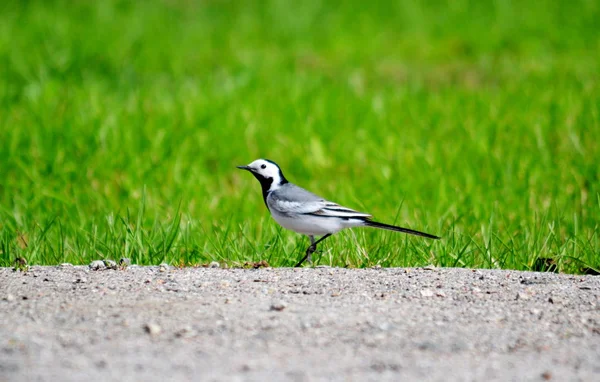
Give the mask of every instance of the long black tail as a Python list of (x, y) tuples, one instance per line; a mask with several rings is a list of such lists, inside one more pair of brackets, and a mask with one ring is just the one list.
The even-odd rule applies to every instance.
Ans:
[(365, 220), (365, 226), (383, 229), (400, 232), (406, 233), (419, 236), (426, 237), (432, 239), (440, 239), (440, 237), (426, 233), (418, 231), (391, 225), (386, 224), (373, 221), (369, 220)]

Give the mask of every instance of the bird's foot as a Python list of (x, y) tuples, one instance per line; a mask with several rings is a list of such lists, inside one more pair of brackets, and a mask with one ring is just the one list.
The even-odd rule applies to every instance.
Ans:
[(306, 251), (306, 254), (302, 259), (295, 267), (299, 267), (304, 263), (302, 262), (307, 261), (312, 264), (312, 256), (311, 258), (312, 253), (314, 253), (316, 249), (316, 246), (312, 245), (308, 247)]

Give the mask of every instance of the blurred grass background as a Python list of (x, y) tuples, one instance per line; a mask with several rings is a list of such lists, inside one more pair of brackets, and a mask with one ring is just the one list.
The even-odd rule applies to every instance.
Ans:
[(266, 259), (273, 266), (292, 266), (308, 244), (308, 239), (279, 228), (267, 215), (256, 180), (234, 167), (264, 156), (279, 163), (290, 180), (339, 203), (373, 213), (377, 219), (444, 236), (439, 242), (361, 228), (339, 234), (324, 243), (320, 263), (338, 266), (461, 266), (585, 272), (600, 268), (600, 146), (600, 27), (599, 1), (416, 1), (374, 2), (352, 1), (201, 1), (167, 0), (127, 1), (2, 1), (0, 11), (0, 266), (11, 266), (19, 256), (33, 264), (86, 263), (93, 259), (131, 257), (134, 263), (196, 265), (215, 260), (233, 266)]

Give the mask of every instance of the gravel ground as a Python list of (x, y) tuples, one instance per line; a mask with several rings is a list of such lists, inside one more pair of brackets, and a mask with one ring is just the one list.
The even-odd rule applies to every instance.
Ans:
[(430, 380), (434, 381), (465, 380), (573, 380), (600, 381), (600, 277), (489, 270), (445, 269), (347, 269), (325, 268), (241, 270), (237, 269), (130, 267), (124, 270), (91, 270), (87, 267), (65, 265), (57, 267), (32, 267), (26, 274), (0, 267), (0, 381), (43, 380), (218, 380)]

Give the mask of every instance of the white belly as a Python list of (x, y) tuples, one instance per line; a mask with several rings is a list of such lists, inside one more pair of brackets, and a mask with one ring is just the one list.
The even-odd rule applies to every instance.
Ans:
[(297, 215), (292, 218), (288, 216), (275, 213), (272, 213), (273, 218), (283, 227), (301, 234), (319, 236), (335, 233), (345, 228), (354, 227), (362, 225), (362, 221), (353, 219), (348, 220), (332, 217), (322, 217), (307, 215)]

